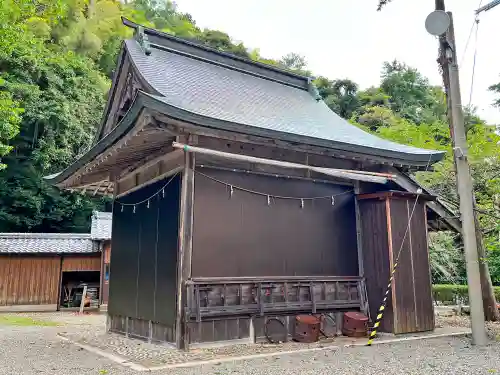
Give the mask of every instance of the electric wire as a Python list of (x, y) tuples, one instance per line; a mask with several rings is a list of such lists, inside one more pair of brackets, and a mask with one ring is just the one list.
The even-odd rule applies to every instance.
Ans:
[[(479, 15), (476, 14), (472, 23), (467, 41), (461, 58), (460, 66), (462, 66), (470, 41), (472, 34), (474, 30), (474, 26), (476, 25), (476, 21), (478, 20)], [(480, 0), (478, 7), (475, 9), (479, 9), (481, 6), (483, 2), (483, 0)]]
[(471, 82), (468, 107), (470, 108), (472, 101), (473, 92), (474, 86), (475, 72), (477, 55), (478, 45), (478, 38), (479, 20), (476, 20), (475, 44), (475, 48), (473, 60), (473, 64)]
[(331, 195), (325, 196), (305, 197), (301, 197), (283, 196), (267, 193), (256, 191), (242, 187), (234, 185), (224, 181), (219, 180), (213, 177), (203, 173), (195, 170), (195, 173), (200, 175), (213, 181), (224, 185), (232, 189), (243, 191), (249, 193), (266, 197), (270, 197), (278, 199), (289, 200), (310, 200), (331, 199), (343, 195), (350, 194), (348, 193), (353, 193), (353, 190), (349, 190), (339, 193)]

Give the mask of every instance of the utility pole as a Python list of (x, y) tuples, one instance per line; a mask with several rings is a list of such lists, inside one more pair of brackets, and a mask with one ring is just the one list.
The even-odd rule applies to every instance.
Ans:
[[(500, 311), (498, 310), (492, 283), (488, 264), (486, 260), (486, 252), (477, 211), (476, 210), (476, 201), (474, 196), (473, 198), (475, 226), (476, 236), (476, 241), (478, 253), (483, 304), (483, 308), (485, 315), (485, 319), (489, 321), (500, 321)], [(446, 52), (447, 38), (454, 41), (454, 31), (453, 24), (451, 21), (448, 33), (440, 36), (440, 55), (439, 62), (442, 68), (443, 78), (447, 95), (448, 110), (451, 134), (453, 134), (451, 100), (449, 93), (449, 70), (448, 66), (449, 62), (446, 56)], [(491, 10), (500, 4), (500, 0), (494, 0), (475, 11), (476, 18), (475, 23), (479, 22), (478, 18), (479, 14)], [(436, 4), (436, 9), (444, 11), (444, 1), (438, 1)], [(452, 146), (455, 147), (453, 136), (452, 138)], [(456, 49), (451, 52), (454, 53), (456, 60)]]
[[(477, 204), (474, 196), (473, 198), (475, 226), (476, 236), (476, 241), (478, 253), (483, 304), (483, 308), (485, 315), (485, 319), (489, 321), (500, 321), (500, 311), (498, 310), (492, 283), (488, 264), (486, 260), (486, 252), (477, 211), (476, 210)], [(446, 56), (446, 45), (447, 35), (440, 36), (441, 46), (440, 63), (443, 70), (443, 79), (445, 83), (445, 88), (448, 95), (449, 92), (449, 71), (448, 66), (449, 62)], [(500, 0), (495, 0), (476, 10), (475, 13), (476, 17), (475, 22), (478, 23), (479, 21), (478, 17), (480, 13), (485, 12), (495, 7), (500, 4)], [(449, 94), (447, 100), (450, 123), (450, 131), (453, 132), (451, 112), (451, 100)], [(450, 39), (454, 40), (454, 30), (452, 21), (449, 28), (449, 35)], [(436, 8), (444, 11), (444, 4), (439, 4), (440, 8)], [(456, 59), (456, 50), (453, 51)], [(452, 136), (453, 141), (452, 146), (455, 147), (454, 141)]]
[(466, 264), (472, 333), (472, 342), (476, 345), (485, 345), (488, 340), (486, 334), (479, 264), (476, 237), (474, 214), (474, 204), (473, 187), (467, 155), (468, 151), (460, 90), (459, 71), (456, 50), (456, 44), (453, 29), (453, 18), (450, 12), (444, 13), (445, 9), (444, 0), (435, 0), (436, 12), (443, 22), (447, 14), (449, 18), (447, 27), (436, 35), (440, 35), (441, 58), (446, 59), (441, 66), (448, 71), (443, 72), (447, 86), (447, 96), (449, 103), (450, 130), (453, 141), (453, 148), (457, 177), (457, 188), (459, 197), (463, 239)]

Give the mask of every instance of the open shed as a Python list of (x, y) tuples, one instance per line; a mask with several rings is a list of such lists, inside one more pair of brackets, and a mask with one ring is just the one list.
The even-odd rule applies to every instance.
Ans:
[(62, 307), (73, 307), (77, 302), (73, 297), (79, 285), (85, 283), (97, 292), (98, 303), (106, 305), (108, 293), (111, 228), (111, 213), (101, 212), (94, 212), (92, 218), (92, 228), (91, 233), (0, 233), (0, 311), (53, 311), (58, 310)]
[(395, 262), (400, 261), (391, 284), (391, 294), (382, 327), (388, 332), (401, 333), (433, 330), (434, 324), (427, 242), (427, 221), (431, 228), (460, 226), (442, 214), (447, 211), (433, 196), (417, 191), (419, 185), (407, 177), (408, 172), (427, 169), (444, 156), (440, 152), (401, 145), (372, 136), (339, 117), (321, 100), (310, 78), (240, 58), (123, 20), (125, 25), (135, 30), (135, 37), (123, 44), (103, 120), (94, 146), (70, 167), (50, 179), (58, 187), (114, 196), (110, 295), (108, 309), (108, 330), (186, 348), (191, 344), (262, 337), (264, 324), (269, 317), (285, 318), (302, 313), (331, 313), (359, 309), (375, 318)]

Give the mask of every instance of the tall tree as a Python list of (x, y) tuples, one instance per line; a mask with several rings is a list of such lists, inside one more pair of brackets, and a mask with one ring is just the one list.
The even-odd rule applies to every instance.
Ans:
[(353, 114), (360, 108), (360, 99), (358, 95), (358, 85), (354, 82), (348, 79), (330, 80), (324, 77), (319, 77), (314, 82), (321, 96), (325, 102), (332, 110), (345, 119), (350, 119)]
[(60, 25), (70, 8), (55, 6), (57, 2), (47, 2), (47, 6), (35, 7), (30, 0), (12, 2), (16, 5), (4, 10), (3, 17), (9, 18), (10, 22), (0, 27), (0, 75), (3, 96), (7, 95), (12, 106), (20, 107), (16, 112), (17, 116), (10, 116), (19, 126), (19, 134), (11, 140), (12, 152), (3, 159), (8, 168), (0, 173), (0, 231), (87, 231), (90, 214), (96, 204), (86, 197), (58, 191), (44, 182), (43, 175), (58, 171), (65, 167), (90, 146), (95, 128), (103, 109), (104, 95), (110, 84), (95, 68), (92, 61), (51, 43), (48, 35)]
[[(491, 85), (489, 88), (489, 90), (499, 95), (500, 95), (500, 83), (496, 83), (498, 84)], [(500, 97), (496, 99), (495, 100), (493, 104), (493, 105), (499, 108), (500, 108)]]

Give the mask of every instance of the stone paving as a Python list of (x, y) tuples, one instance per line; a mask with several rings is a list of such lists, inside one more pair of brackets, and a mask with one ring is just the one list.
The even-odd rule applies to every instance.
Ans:
[[(319, 342), (308, 344), (303, 343), (289, 342), (277, 345), (264, 343), (222, 346), (209, 348), (193, 348), (186, 352), (174, 349), (165, 345), (151, 344), (144, 341), (130, 338), (117, 334), (110, 334), (105, 332), (105, 318), (102, 318), (101, 324), (95, 325), (92, 330), (61, 332), (60, 335), (75, 343), (89, 346), (121, 358), (126, 361), (150, 368), (187, 363), (221, 360), (232, 358), (287, 352), (302, 351), (310, 349), (330, 347), (341, 347), (364, 344), (367, 340), (363, 338), (359, 339), (340, 337), (329, 339), (323, 339)], [(468, 332), (468, 329), (458, 328), (453, 329), (441, 328), (434, 333), (441, 334)], [(393, 335), (381, 334), (379, 340), (395, 339)], [(408, 337), (419, 336), (419, 334), (406, 336)], [(100, 321), (96, 319), (94, 323)]]
[[(459, 337), (442, 337), (438, 338), (378, 345), (371, 347), (342, 347), (328, 346), (318, 351), (280, 353), (244, 360), (218, 360), (200, 365), (191, 363), (188, 367), (156, 369), (154, 373), (158, 375), (223, 375), (230, 374), (253, 375), (329, 375), (377, 374), (394, 375), (428, 375), (459, 374), (471, 375), (500, 373), (500, 342), (493, 342), (486, 347), (471, 347), (469, 338)], [(92, 315), (82, 316), (60, 313), (30, 315), (37, 320), (50, 320), (60, 323), (58, 327), (46, 326), (36, 326), (18, 327), (0, 324), (0, 375), (50, 375), (137, 375), (141, 373), (130, 367), (123, 366), (107, 357), (82, 348), (68, 341), (62, 340), (56, 336), (65, 332), (75, 338), (89, 337), (89, 331), (98, 336), (104, 331), (105, 316)], [(148, 346), (146, 343), (125, 339), (130, 351), (138, 345), (144, 352)], [(266, 351), (271, 347), (274, 353), (280, 347), (263, 345), (261, 349), (250, 345), (252, 355), (258, 350)], [(450, 323), (460, 327), (467, 325), (467, 318), (457, 317)], [(489, 325), (490, 333), (500, 332), (500, 324)], [(243, 348), (231, 347), (240, 357), (250, 346)], [(213, 352), (221, 355), (230, 348), (225, 347)], [(440, 320), (439, 324), (447, 325), (446, 321)], [(115, 345), (123, 345), (122, 340)], [(301, 349), (303, 345), (294, 343)]]
[[(291, 342), (276, 345), (263, 343), (232, 345), (209, 348), (193, 348), (186, 352), (175, 349), (164, 345), (152, 344), (139, 340), (126, 337), (122, 335), (105, 333), (103, 330), (99, 331), (92, 331), (73, 333), (61, 333), (62, 336), (72, 341), (77, 343), (91, 346), (149, 368), (166, 365), (172, 365), (190, 362), (208, 361), (216, 359), (221, 360), (227, 358), (251, 356), (258, 354), (267, 354), (292, 351), (338, 345), (336, 341), (331, 339), (311, 344), (306, 344)], [(345, 344), (354, 343), (357, 341), (347, 339), (343, 340)]]

